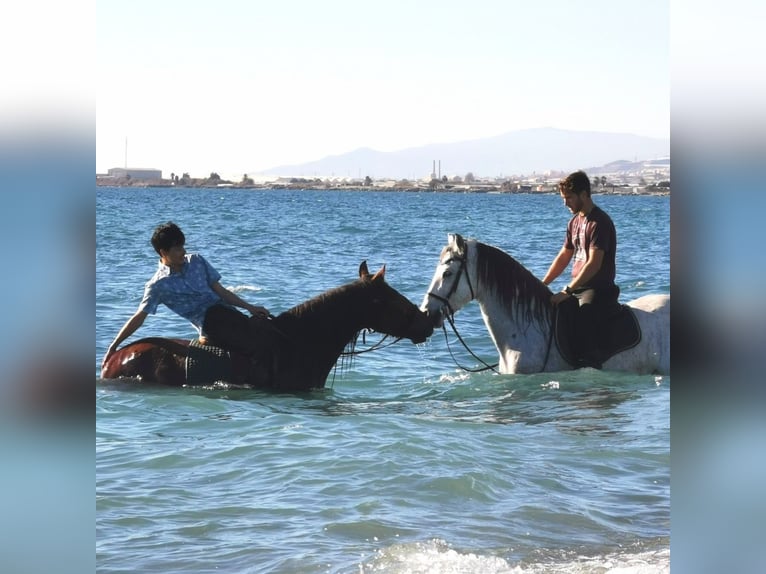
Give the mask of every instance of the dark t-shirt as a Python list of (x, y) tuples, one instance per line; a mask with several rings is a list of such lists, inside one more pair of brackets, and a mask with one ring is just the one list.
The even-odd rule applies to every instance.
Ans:
[(610, 217), (600, 207), (594, 206), (587, 216), (574, 215), (568, 224), (565, 242), (565, 248), (574, 250), (572, 276), (576, 277), (587, 260), (590, 248), (594, 246), (604, 251), (603, 263), (597, 274), (591, 279), (586, 287), (600, 288), (614, 285), (616, 264), (616, 230)]

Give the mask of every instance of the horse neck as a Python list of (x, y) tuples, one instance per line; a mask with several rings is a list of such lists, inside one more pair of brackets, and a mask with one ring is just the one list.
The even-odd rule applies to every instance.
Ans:
[(510, 256), (496, 248), (477, 242), (471, 272), (475, 278), (474, 295), (480, 306), (484, 322), (499, 352), (502, 372), (535, 372), (551, 365), (556, 351), (550, 339), (553, 307), (550, 301), (551, 291), (528, 270)]
[(276, 319), (278, 328), (282, 330), (301, 359), (300, 363), (308, 365), (306, 357), (309, 353), (319, 370), (328, 372), (335, 363), (345, 347), (362, 328), (360, 307), (363, 303), (356, 294), (361, 287), (355, 282), (326, 292), (303, 303), (283, 313)]

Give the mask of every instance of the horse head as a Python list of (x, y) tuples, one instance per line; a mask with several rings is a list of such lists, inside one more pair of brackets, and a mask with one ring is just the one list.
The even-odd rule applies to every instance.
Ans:
[(396, 337), (410, 339), (414, 344), (423, 342), (433, 333), (433, 325), (426, 315), (414, 304), (403, 295), (385, 282), (385, 265), (374, 275), (370, 273), (364, 260), (359, 266), (359, 276), (364, 288), (367, 299), (367, 305), (363, 312), (365, 327)]
[(445, 316), (451, 315), (475, 298), (474, 287), (469, 274), (468, 243), (460, 234), (448, 234), (448, 244), (442, 249), (436, 270), (420, 308), (428, 316), (434, 327), (441, 327)]

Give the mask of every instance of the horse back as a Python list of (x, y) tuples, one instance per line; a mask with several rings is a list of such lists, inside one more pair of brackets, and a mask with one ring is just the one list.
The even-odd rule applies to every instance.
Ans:
[(136, 378), (146, 382), (155, 382), (167, 384), (184, 384), (181, 378), (185, 378), (182, 367), (188, 353), (189, 342), (181, 339), (172, 339), (157, 337), (148, 337), (133, 342), (121, 348), (114, 353), (102, 370), (101, 377), (105, 379), (128, 378)]
[[(600, 343), (604, 369), (612, 370), (662, 374), (669, 374), (669, 318), (670, 296), (665, 294), (652, 294), (643, 296), (620, 306), (620, 310), (607, 320), (604, 325), (605, 335)], [(563, 305), (556, 319), (556, 343), (562, 357), (571, 364), (576, 364), (571, 347), (571, 333), (575, 331), (573, 325), (573, 312), (576, 308), (576, 303), (569, 303), (569, 313)]]
[(635, 310), (641, 311), (655, 315), (669, 314), (670, 310), (670, 294), (648, 294), (626, 303)]
[(650, 372), (658, 374), (668, 374), (670, 367), (670, 294), (648, 294), (628, 302), (634, 313), (642, 331), (642, 342), (636, 350), (639, 361), (644, 367), (639, 371)]

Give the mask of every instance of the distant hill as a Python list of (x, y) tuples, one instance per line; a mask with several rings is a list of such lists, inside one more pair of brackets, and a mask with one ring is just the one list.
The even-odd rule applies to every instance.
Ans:
[(637, 172), (650, 166), (657, 168), (670, 168), (670, 162), (669, 156), (657, 158), (651, 158), (647, 160), (632, 161), (624, 160), (613, 161), (601, 166), (586, 168), (584, 169), (590, 174), (624, 172)]
[(258, 172), (254, 170), (247, 172), (267, 175), (315, 177), (371, 177), (375, 179), (419, 179), (430, 175), (434, 161), (441, 162), (441, 176), (464, 176), (468, 171), (479, 177), (490, 177), (540, 173), (552, 170), (569, 171), (621, 161), (630, 162), (655, 159), (670, 154), (669, 139), (659, 139), (627, 134), (562, 130), (553, 128), (538, 128), (510, 132), (493, 137), (452, 143), (434, 144), (391, 152), (381, 152), (365, 147), (344, 154), (330, 156), (308, 163), (278, 166)]

